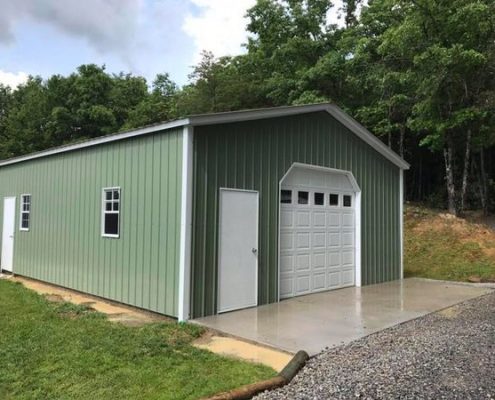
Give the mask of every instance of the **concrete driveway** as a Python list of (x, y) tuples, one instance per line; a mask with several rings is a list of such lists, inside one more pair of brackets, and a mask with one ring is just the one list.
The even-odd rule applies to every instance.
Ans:
[(273, 304), (197, 319), (192, 322), (247, 340), (294, 353), (301, 349), (305, 350), (311, 355), (317, 354), (326, 348), (341, 345), (398, 324), (485, 294), (491, 292), (491, 289), (415, 278), (367, 286), (360, 288), (354, 287), (297, 297)]

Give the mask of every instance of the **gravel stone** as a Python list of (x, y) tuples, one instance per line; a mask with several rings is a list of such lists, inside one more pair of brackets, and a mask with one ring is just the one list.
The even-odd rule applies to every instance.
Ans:
[(355, 341), (347, 345), (328, 349), (311, 359), (299, 374), (285, 387), (258, 395), (256, 399), (458, 399), (495, 399), (495, 293), (471, 300), (445, 310), (407, 322)]

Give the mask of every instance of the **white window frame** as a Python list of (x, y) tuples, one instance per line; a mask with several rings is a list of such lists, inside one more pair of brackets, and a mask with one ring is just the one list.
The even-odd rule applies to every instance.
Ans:
[[(121, 221), (120, 214), (122, 205), (121, 188), (119, 187), (106, 187), (102, 189), (101, 219), (101, 236), (108, 238), (120, 238), (121, 226)], [(106, 214), (118, 214), (118, 234), (109, 234), (105, 233), (105, 218)], [(119, 195), (118, 203), (119, 207), (118, 211), (106, 211), (106, 205), (108, 201), (106, 198), (106, 193), (112, 191), (118, 191)], [(113, 197), (110, 201), (114, 202)]]
[[(31, 221), (31, 213), (32, 199), (32, 195), (30, 194), (21, 194), (20, 197), (20, 203), (19, 224), (19, 230), (22, 231), (26, 232), (30, 231)], [(24, 228), (22, 225), (22, 220), (23, 214), (27, 214), (29, 215), (28, 224), (28, 228)], [(24, 198), (26, 197), (29, 196), (29, 210), (24, 212), (23, 207), (25, 203), (24, 202)]]

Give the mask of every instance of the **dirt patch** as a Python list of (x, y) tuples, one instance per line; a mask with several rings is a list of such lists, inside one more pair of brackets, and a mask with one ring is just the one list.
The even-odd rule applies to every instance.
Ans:
[(199, 346), (204, 345), (211, 343), (213, 337), (216, 336), (220, 336), (207, 328), (202, 335), (193, 342), (193, 345)]
[(454, 306), (445, 309), (438, 312), (438, 314), (445, 318), (449, 319), (453, 319), (457, 317), (459, 314), (461, 310), (460, 309), (458, 306)]
[(411, 231), (416, 234), (424, 234), (430, 232), (436, 232), (440, 235), (446, 231), (455, 234), (459, 241), (466, 244), (475, 243), (480, 246), (480, 248), (484, 254), (495, 262), (495, 230), (485, 223), (478, 217), (475, 218), (469, 214), (466, 218), (461, 218), (445, 213), (440, 212), (436, 213), (430, 210), (426, 210), (413, 207), (409, 207), (406, 211), (406, 221), (409, 225)]
[(48, 301), (56, 303), (61, 303), (65, 302), (64, 298), (62, 296), (55, 294), (47, 294), (44, 296)]

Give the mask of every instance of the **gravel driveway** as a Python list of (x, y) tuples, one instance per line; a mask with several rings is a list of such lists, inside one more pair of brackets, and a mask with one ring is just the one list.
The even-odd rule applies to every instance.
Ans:
[(312, 359), (290, 384), (280, 389), (258, 395), (257, 399), (461, 399), (495, 399), (495, 292), (461, 304), (437, 313), (431, 314), (372, 335), (343, 346), (327, 350)]

